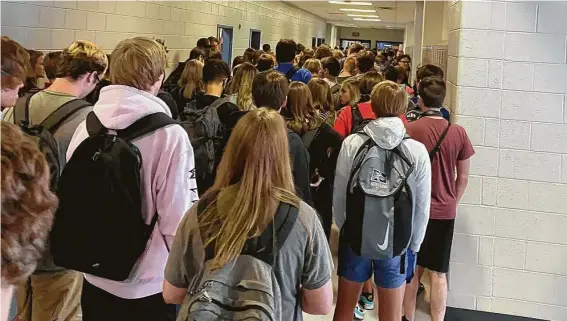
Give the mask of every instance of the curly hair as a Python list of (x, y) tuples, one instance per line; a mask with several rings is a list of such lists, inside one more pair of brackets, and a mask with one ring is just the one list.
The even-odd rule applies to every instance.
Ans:
[(29, 69), (31, 69), (30, 62), (30, 55), (23, 46), (6, 36), (1, 36), (1, 68), (2, 72), (1, 79), (1, 87), (12, 89), (26, 81), (26, 74)]
[(11, 284), (15, 284), (26, 278), (35, 270), (37, 263), (43, 252), (53, 222), (54, 214), (58, 201), (56, 197), (50, 190), (50, 177), (47, 162), (35, 143), (23, 134), (17, 126), (2, 122), (1, 127), (1, 246), (2, 259), (1, 272), (2, 279)]

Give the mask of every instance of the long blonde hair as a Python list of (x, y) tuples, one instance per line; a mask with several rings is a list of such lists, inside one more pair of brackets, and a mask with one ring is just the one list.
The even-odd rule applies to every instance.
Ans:
[(238, 94), (236, 103), (241, 110), (246, 111), (251, 110), (256, 107), (253, 102), (252, 93), (252, 83), (254, 78), (258, 72), (255, 66), (248, 62), (244, 62), (237, 67), (234, 78), (231, 82), (229, 87), (227, 93), (231, 95)]
[(323, 122), (323, 120), (314, 106), (311, 92), (308, 86), (302, 82), (295, 81), (291, 83), (285, 110), (283, 112), (287, 119), (287, 127), (301, 136), (308, 131), (319, 127)]
[(204, 88), (202, 76), (203, 74), (203, 63), (198, 60), (194, 59), (187, 62), (185, 66), (182, 74), (178, 82), (178, 87), (183, 88), (183, 97), (186, 99), (192, 99), (193, 95), (198, 91), (202, 91)]
[[(215, 182), (202, 198), (208, 205), (199, 218), (199, 226), (204, 245), (215, 244), (215, 256), (213, 260), (213, 268), (219, 268), (239, 255), (248, 239), (261, 235), (264, 229), (273, 218), (280, 201), (298, 207), (300, 200), (295, 194), (289, 155), (287, 132), (284, 120), (277, 111), (266, 108), (258, 108), (249, 112), (238, 122), (231, 135), (217, 171)], [(237, 190), (234, 201), (229, 210), (221, 212), (216, 205), (219, 192), (230, 186), (235, 186)]]
[(311, 92), (314, 106), (319, 112), (321, 116), (329, 125), (333, 126), (335, 121), (336, 117), (333, 100), (330, 88), (328, 84), (322, 79), (314, 78), (309, 81), (308, 86)]

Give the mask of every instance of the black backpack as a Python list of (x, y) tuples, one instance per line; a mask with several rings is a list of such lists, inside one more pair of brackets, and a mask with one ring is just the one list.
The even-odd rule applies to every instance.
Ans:
[(227, 98), (219, 98), (209, 106), (199, 109), (196, 100), (187, 104), (180, 116), (182, 126), (188, 134), (194, 151), (195, 167), (197, 185), (199, 194), (202, 194), (214, 183), (215, 165), (216, 156), (222, 152), (223, 138), (226, 134), (226, 129), (220, 120), (217, 110), (219, 106), (228, 101)]
[(354, 133), (362, 130), (367, 124), (373, 120), (374, 119), (364, 119), (357, 104), (356, 103), (351, 106), (352, 110), (352, 123), (351, 132), (348, 134), (352, 134)]
[(14, 123), (20, 126), (23, 132), (32, 138), (38, 145), (40, 150), (44, 155), (47, 161), (50, 172), (50, 184), (51, 190), (56, 192), (62, 170), (65, 165), (65, 159), (66, 155), (59, 155), (59, 145), (53, 134), (71, 115), (83, 108), (92, 106), (91, 104), (81, 99), (74, 99), (69, 101), (50, 114), (47, 118), (38, 125), (30, 125), (29, 104), (33, 94), (29, 94), (19, 99), (14, 108), (13, 113)]
[(146, 225), (142, 216), (142, 195), (140, 175), (143, 160), (139, 150), (131, 141), (163, 127), (178, 123), (164, 113), (155, 113), (141, 118), (125, 129), (117, 131), (111, 135), (92, 111), (87, 117), (86, 125), (89, 136), (77, 147), (65, 168), (60, 180), (58, 194), (60, 201), (51, 235), (51, 251), (56, 265), (70, 269), (117, 281), (127, 280), (132, 269), (145, 250), (158, 218), (158, 213), (154, 214), (150, 225)]

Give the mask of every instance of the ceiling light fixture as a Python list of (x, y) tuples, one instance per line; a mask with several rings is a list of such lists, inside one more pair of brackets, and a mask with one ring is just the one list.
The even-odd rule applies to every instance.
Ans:
[(373, 4), (369, 2), (353, 2), (335, 1), (327, 1), (332, 4), (349, 5), (353, 5), (368, 6), (372, 6)]
[(352, 17), (369, 18), (379, 18), (379, 16), (377, 15), (372, 15), (356, 14), (347, 14), (347, 16)]
[(369, 9), (357, 9), (345, 8), (341, 8), (340, 11), (353, 12), (373, 13), (377, 12), (375, 11), (377, 10)]
[(353, 18), (353, 20), (358, 21), (374, 21), (379, 22), (382, 20), (380, 19), (375, 19), (359, 18)]

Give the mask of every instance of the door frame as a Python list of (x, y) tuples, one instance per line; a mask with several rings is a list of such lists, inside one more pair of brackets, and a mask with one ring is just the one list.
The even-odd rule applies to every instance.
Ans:
[[(231, 65), (233, 57), (233, 52), (234, 32), (234, 26), (219, 24), (217, 24), (217, 36), (220, 42), (222, 38), (222, 29), (231, 29), (232, 31), (232, 39), (231, 39), (229, 51), (230, 55), (231, 56), (227, 59), (229, 67)], [(222, 45), (224, 46), (224, 42)], [(222, 49), (221, 47), (221, 51), (222, 53)]]
[(249, 48), (252, 48), (251, 44), (252, 40), (252, 32), (259, 32), (260, 34), (260, 42), (258, 50), (262, 50), (262, 30), (260, 29), (253, 29), (251, 28), (249, 32)]

